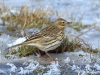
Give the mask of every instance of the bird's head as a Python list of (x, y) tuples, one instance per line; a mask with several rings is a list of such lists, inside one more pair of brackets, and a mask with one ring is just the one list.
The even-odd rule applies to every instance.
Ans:
[(60, 29), (64, 29), (66, 26), (67, 25), (72, 23), (73, 22), (68, 22), (65, 20), (61, 18), (58, 18), (54, 23), (55, 26)]

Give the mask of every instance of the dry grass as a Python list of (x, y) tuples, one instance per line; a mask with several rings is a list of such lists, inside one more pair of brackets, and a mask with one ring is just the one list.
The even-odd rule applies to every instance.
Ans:
[[(3, 26), (4, 24), (5, 26), (5, 22), (8, 22), (8, 24), (7, 23), (6, 26), (7, 24), (8, 26), (8, 30), (13, 30), (12, 29), (12, 28), (11, 25), (12, 26), (17, 29), (20, 28), (21, 29), (30, 28), (34, 27), (41, 28), (41, 26), (45, 24), (45, 25), (49, 25), (51, 23), (50, 20), (49, 16), (52, 16), (53, 15), (52, 11), (51, 11), (47, 9), (45, 9), (39, 8), (32, 12), (33, 11), (29, 11), (29, 8), (27, 6), (24, 6), (20, 7), (18, 10), (17, 8), (17, 12), (13, 13), (11, 11), (12, 8), (8, 9), (4, 9), (0, 12), (2, 12), (1, 14), (2, 15), (2, 13), (5, 14), (7, 15), (4, 16), (1, 16), (1, 19), (4, 23), (2, 24)], [(11, 27), (11, 29), (9, 28)]]

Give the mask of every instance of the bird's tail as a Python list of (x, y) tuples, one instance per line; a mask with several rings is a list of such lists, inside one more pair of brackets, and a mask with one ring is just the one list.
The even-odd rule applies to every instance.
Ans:
[(31, 42), (33, 41), (28, 41), (30, 40), (26, 41), (25, 41), (19, 44), (15, 45), (12, 46), (7, 49), (11, 49), (19, 46), (26, 45), (31, 45), (31, 44), (33, 45), (31, 46), (36, 45)]

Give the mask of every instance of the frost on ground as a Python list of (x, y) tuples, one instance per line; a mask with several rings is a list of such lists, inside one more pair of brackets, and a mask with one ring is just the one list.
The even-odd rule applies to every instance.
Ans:
[[(1, 34), (0, 37), (0, 75), (34, 75), (32, 74), (39, 75), (75, 75), (100, 75), (100, 54), (95, 54), (87, 53), (82, 51), (74, 52), (65, 52), (61, 54), (50, 54), (53, 58), (57, 58), (59, 60), (63, 60), (59, 62), (60, 61), (46, 63), (45, 61), (41, 63), (41, 60), (36, 60), (38, 59), (33, 56), (35, 55), (27, 56), (29, 57), (19, 58), (13, 55), (11, 59), (7, 59), (2, 55), (6, 54), (7, 50), (7, 46), (11, 46), (22, 42), (25, 41), (26, 38), (25, 37), (21, 38), (14, 37), (7, 35), (10, 33), (6, 30), (6, 26), (1, 26), (0, 24), (0, 32), (4, 32), (4, 34)], [(92, 46), (93, 50), (94, 49), (98, 48), (96, 49), (100, 50), (100, 28), (99, 30), (100, 24), (100, 1), (98, 0), (68, 0), (70, 1), (66, 0), (55, 0), (55, 2), (51, 0), (50, 1), (46, 0), (42, 0), (42, 5), (50, 5), (55, 9), (53, 10), (57, 9), (59, 11), (58, 14), (60, 14), (60, 12), (66, 9), (68, 12), (68, 13), (67, 17), (62, 14), (60, 16), (66, 19), (67, 20), (70, 16), (74, 16), (76, 18), (76, 22), (79, 18), (80, 20), (82, 15), (83, 19), (82, 17), (82, 23), (85, 24), (93, 24), (94, 21), (98, 27), (94, 29), (91, 29), (91, 30), (80, 37), (82, 39)], [(21, 3), (24, 1), (29, 2), (28, 0), (22, 0), (20, 1), (22, 2), (18, 3), (18, 0), (12, 0), (11, 1), (12, 3), (10, 4), (14, 5), (18, 4), (17, 5)], [(70, 30), (72, 29), (67, 28), (65, 31), (72, 31), (69, 33), (72, 33), (73, 35), (77, 35), (80, 33), (75, 33), (77, 32)], [(5, 5), (10, 5), (8, 1), (5, 0)], [(4, 16), (10, 13), (4, 12), (2, 16)], [(11, 10), (12, 13), (15, 13), (15, 11)], [(34, 29), (31, 29), (30, 31), (32, 31), (32, 33)], [(29, 30), (29, 29), (26, 29), (27, 32), (29, 31)], [(73, 37), (69, 37), (71, 40), (71, 38), (74, 39)], [(37, 6), (36, 4), (35, 2), (35, 6)], [(2, 22), (0, 19), (0, 23)], [(65, 35), (68, 36), (68, 34)], [(4, 22), (7, 23), (9, 22)], [(69, 9), (70, 7), (70, 11)], [(84, 29), (83, 31), (85, 31)]]
[[(5, 64), (10, 67), (9, 68), (8, 70), (2, 70), (0, 67), (0, 74), (2, 74), (6, 75), (6, 72), (10, 71), (9, 72), (10, 75), (16, 74), (19, 75), (34, 75), (32, 74), (41, 75), (63, 75), (67, 74), (65, 75), (69, 74), (74, 75), (79, 75), (77, 74), (82, 75), (88, 75), (86, 74), (95, 75), (99, 75), (100, 73), (100, 64), (96, 63), (97, 62), (92, 63), (84, 64), (85, 65), (81, 64), (80, 65), (74, 62), (74, 60), (70, 60), (69, 56), (68, 58), (64, 59), (64, 60), (63, 64), (57, 61), (55, 62), (51, 62), (49, 65), (45, 66), (47, 65), (38, 64), (40, 63), (35, 60), (31, 60), (30, 62), (24, 62), (20, 64), (20, 66), (14, 64), (16, 63), (11, 62), (13, 63), (9, 63)], [(71, 62), (73, 63), (70, 63)]]

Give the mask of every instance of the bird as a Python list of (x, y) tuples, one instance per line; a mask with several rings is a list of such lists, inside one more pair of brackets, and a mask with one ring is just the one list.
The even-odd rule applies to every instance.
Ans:
[(68, 22), (64, 19), (63, 18), (59, 18), (49, 26), (46, 27), (39, 32), (38, 32), (31, 36), (27, 39), (25, 39), (27, 40), (19, 44), (15, 45), (14, 45), (8, 48), (13, 48), (18, 46), (29, 45), (33, 46), (46, 53), (46, 54), (51, 60), (55, 60), (54, 59), (48, 52), (48, 51), (56, 49), (57, 47), (61, 45), (61, 44), (64, 39), (64, 30), (66, 26), (67, 25), (73, 22)]

